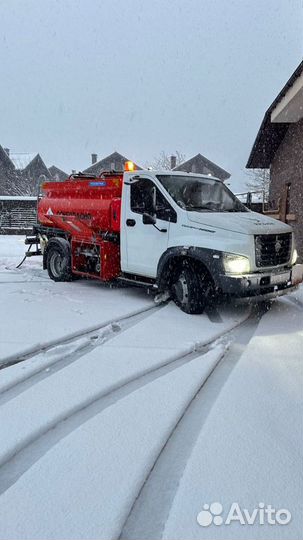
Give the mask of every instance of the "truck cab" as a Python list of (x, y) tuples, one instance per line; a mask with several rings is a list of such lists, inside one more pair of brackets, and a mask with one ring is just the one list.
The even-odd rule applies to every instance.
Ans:
[(187, 313), (201, 313), (214, 298), (224, 295), (248, 300), (270, 299), (293, 290), (302, 279), (302, 274), (294, 271), (297, 257), (292, 230), (289, 225), (248, 210), (221, 181), (213, 177), (174, 171), (130, 170), (123, 173), (109, 173), (97, 179), (88, 178), (82, 175), (71, 178), (65, 183), (47, 183), (44, 187), (44, 194), (38, 205), (38, 222), (35, 228), (35, 240), (40, 242), (44, 266), (55, 281), (70, 279), (77, 275), (99, 279), (103, 281), (118, 280), (147, 287), (160, 296), (171, 297), (180, 308)]
[(219, 179), (208, 176), (178, 172), (168, 172), (140, 171), (139, 174), (125, 173), (122, 197), (121, 226), (121, 268), (125, 274), (142, 276), (155, 279), (160, 291), (167, 287), (179, 306), (187, 312), (200, 312), (205, 306), (205, 297), (222, 293), (247, 298), (260, 296), (264, 298), (274, 297), (292, 288), (292, 268), (297, 258), (291, 226), (248, 210)]

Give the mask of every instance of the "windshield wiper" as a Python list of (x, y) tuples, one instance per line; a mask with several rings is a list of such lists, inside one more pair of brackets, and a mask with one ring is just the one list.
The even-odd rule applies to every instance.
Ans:
[(224, 211), (228, 212), (241, 212), (245, 211), (245, 210), (238, 208), (235, 208), (226, 210)]
[(216, 211), (216, 210), (207, 206), (193, 206), (191, 205), (186, 207), (187, 210), (203, 210), (212, 211)]

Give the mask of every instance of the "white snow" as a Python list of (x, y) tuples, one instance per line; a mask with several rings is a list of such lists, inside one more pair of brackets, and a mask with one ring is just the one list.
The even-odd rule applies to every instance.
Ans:
[[(14, 485), (2, 495), (0, 509), (0, 538), (117, 538), (134, 500), (146, 476), (184, 410), (222, 354), (222, 348), (210, 352), (202, 359), (198, 358), (174, 371), (131, 393), (107, 408), (79, 427), (53, 447)], [(145, 409), (148, 402), (148, 415)]]
[[(6, 435), (0, 447), (0, 464), (6, 461), (23, 446), (65, 418), (116, 388), (152, 369), (171, 362), (179, 356), (187, 353), (213, 338), (219, 336), (219, 331), (215, 332), (213, 323), (207, 323), (200, 334), (199, 344), (196, 338), (199, 334), (200, 318), (198, 317), (190, 324), (186, 325), (184, 314), (173, 305), (169, 305), (142, 321), (128, 331), (118, 336), (101, 348), (97, 348), (48, 378), (42, 380), (2, 406), (0, 410), (0, 424)], [(3, 385), (12, 384), (11, 369), (4, 370)], [(14, 367), (16, 381), (20, 382), (20, 370), (26, 366), (25, 362)], [(222, 325), (224, 330), (236, 325), (230, 323)], [(188, 324), (193, 317), (186, 317)], [(44, 400), (36, 408), (42, 396)], [(8, 372), (9, 382), (5, 380)]]
[(1, 200), (18, 201), (33, 201), (37, 200), (37, 197), (31, 196), (8, 196), (0, 195), (0, 202)]
[[(159, 521), (156, 538), (255, 538), (299, 540), (302, 527), (301, 491), (303, 484), (301, 469), (302, 423), (303, 289), (276, 302), (261, 320), (244, 352), (240, 342), (232, 345), (226, 333), (242, 324), (252, 312), (246, 307), (220, 307), (216, 313), (190, 317), (171, 304), (157, 308), (145, 291), (133, 288), (110, 288), (95, 281), (80, 280), (73, 283), (53, 283), (41, 267), (41, 258), (28, 259), (18, 271), (15, 267), (24, 253), (23, 237), (0, 236), (0, 358), (2, 362), (25, 356), (24, 360), (0, 371), (0, 539), (62, 538), (118, 538), (137, 498), (140, 513), (140, 490), (146, 483), (162, 451), (168, 451), (174, 440), (180, 441), (179, 421), (190, 422), (193, 402), (202, 403), (201, 424), (196, 411), (195, 423), (197, 433), (187, 450), (188, 462), (173, 471), (179, 482), (170, 484), (164, 474), (159, 483), (157, 495), (159, 510), (167, 490), (174, 488), (167, 499), (171, 503)], [(196, 521), (204, 503), (221, 502), (225, 511), (233, 501), (252, 511), (261, 502), (280, 508), (287, 508), (293, 515), (288, 526), (228, 525), (201, 527)], [(212, 391), (212, 370), (216, 373), (225, 365), (226, 381)], [(146, 538), (154, 516), (147, 513), (140, 517), (146, 520)], [(174, 465), (173, 461), (165, 472), (168, 476)], [(232, 371), (227, 362), (236, 364)], [(199, 400), (194, 399), (199, 390)]]
[[(9, 235), (0, 235), (0, 280), (1, 282), (6, 275), (7, 280), (12, 277), (8, 273), (2, 274), (7, 270), (14, 270), (17, 265), (22, 259), (27, 248), (24, 243), (25, 236)], [(26, 263), (26, 267), (28, 268), (33, 266), (33, 264), (41, 268), (41, 257), (36, 257), (32, 259), (28, 259)], [(22, 272), (16, 272), (16, 276), (17, 275), (21, 276)], [(29, 278), (30, 280), (30, 273)]]
[(0, 381), (0, 392), (5, 392), (10, 388), (34, 375), (42, 370), (49, 370), (50, 366), (69, 356), (77, 353), (90, 344), (90, 337), (84, 337), (73, 341), (72, 344), (68, 344), (58, 345), (51, 349), (41, 353), (38, 353), (27, 360), (17, 364), (10, 366), (10, 369), (6, 369), (2, 371)]
[(153, 302), (142, 290), (133, 288), (113, 289), (106, 285), (88, 280), (81, 280), (71, 283), (54, 283), (48, 277), (47, 272), (42, 270), (41, 256), (28, 259), (20, 269), (16, 270), (15, 266), (20, 262), (25, 250), (24, 237), (0, 236), (0, 294), (1, 302), (0, 306), (1, 314), (0, 339), (1, 346), (0, 353), (0, 361), (5, 359), (55, 341), (68, 335), (72, 336), (81, 330), (94, 328), (98, 325), (107, 324), (113, 318), (118, 318), (138, 311), (153, 306)]
[[(223, 389), (206, 422), (182, 478), (165, 527), (163, 538), (213, 539), (242, 538), (256, 539), (287, 538), (299, 539), (302, 535), (303, 526), (302, 501), (303, 472), (302, 465), (302, 415), (303, 411), (302, 388), (303, 306), (295, 305), (289, 299), (280, 299), (263, 318), (256, 333)], [(286, 526), (264, 524), (245, 527), (238, 523), (223, 526), (200, 527), (196, 518), (204, 503), (208, 504), (220, 501), (226, 511), (233, 502), (238, 502), (242, 508), (254, 509), (260, 503), (271, 504), (275, 509), (286, 508), (292, 513), (292, 521)], [(302, 302), (303, 298), (302, 290), (296, 297)]]

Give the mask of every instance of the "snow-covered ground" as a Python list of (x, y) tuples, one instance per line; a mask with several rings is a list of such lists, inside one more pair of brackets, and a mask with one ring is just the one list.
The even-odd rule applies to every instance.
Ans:
[[(171, 304), (157, 307), (143, 290), (132, 288), (112, 288), (93, 281), (80, 280), (73, 283), (55, 283), (49, 280), (39, 258), (28, 259), (18, 271), (15, 267), (24, 253), (23, 237), (0, 236), (0, 302), (1, 316), (0, 339), (0, 382), (0, 539), (60, 538), (147, 538), (237, 538), (300, 539), (302, 535), (302, 391), (303, 289), (279, 300), (265, 313), (247, 307), (228, 306), (199, 316), (187, 316)], [(268, 522), (269, 505), (276, 510), (271, 513), (272, 525)], [(234, 519), (226, 523), (231, 505)]]

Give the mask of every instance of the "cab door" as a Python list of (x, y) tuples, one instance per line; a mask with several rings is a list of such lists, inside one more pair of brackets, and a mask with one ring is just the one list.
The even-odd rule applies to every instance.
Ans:
[[(176, 213), (151, 179), (147, 178), (140, 178), (130, 185), (126, 196), (124, 216), (123, 230), (125, 234), (125, 240), (124, 259), (122, 267), (123, 271), (148, 277), (156, 277), (158, 263), (161, 256), (168, 246), (168, 241), (170, 222), (176, 219)], [(156, 225), (148, 224), (144, 224), (143, 214), (153, 217)]]

